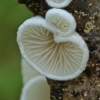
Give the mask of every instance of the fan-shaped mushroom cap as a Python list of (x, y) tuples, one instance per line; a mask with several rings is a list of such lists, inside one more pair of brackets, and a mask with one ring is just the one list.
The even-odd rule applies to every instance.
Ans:
[(21, 97), (20, 100), (50, 100), (50, 89), (45, 78), (46, 77), (40, 76), (38, 76), (34, 78), (29, 81), (24, 87), (22, 91)]
[[(22, 55), (29, 64), (36, 70), (43, 75), (44, 75), (49, 78), (57, 80), (69, 80), (74, 78), (81, 74), (85, 68), (87, 63), (89, 54), (87, 46), (81, 36), (80, 36), (76, 33), (73, 34), (68, 37), (62, 38), (64, 37), (57, 36), (53, 36), (52, 31), (51, 33), (52, 28), (51, 27), (43, 18), (39, 17), (37, 17), (29, 19), (26, 21), (19, 27), (18, 32), (17, 39), (19, 46)], [(56, 32), (56, 29), (55, 30)]]
[(35, 77), (40, 75), (37, 71), (32, 68), (25, 60), (26, 59), (22, 58), (22, 63), (21, 61), (22, 69), (22, 73), (23, 83), (25, 84), (31, 79)]
[(51, 25), (55, 25), (52, 27), (56, 27), (56, 33), (53, 34), (56, 34), (54, 35), (59, 34), (59, 36), (66, 36), (70, 35), (74, 33), (76, 28), (76, 22), (73, 16), (71, 16), (73, 15), (68, 12), (64, 10), (60, 9), (53, 8), (53, 9), (48, 10), (46, 14), (46, 19)]
[(50, 7), (61, 8), (68, 6), (72, 0), (46, 0), (47, 3)]

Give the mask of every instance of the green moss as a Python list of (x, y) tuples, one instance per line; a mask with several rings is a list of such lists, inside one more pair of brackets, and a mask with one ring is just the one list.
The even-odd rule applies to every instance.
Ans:
[(24, 5), (17, 4), (15, 0), (11, 0), (8, 2), (9, 1), (0, 0), (0, 100), (19, 100), (20, 95), (22, 87), (21, 69), (21, 67), (20, 63), (21, 57), (16, 41), (16, 33), (19, 26), (23, 21), (31, 17), (32, 17), (32, 13), (29, 11), (27, 9)]

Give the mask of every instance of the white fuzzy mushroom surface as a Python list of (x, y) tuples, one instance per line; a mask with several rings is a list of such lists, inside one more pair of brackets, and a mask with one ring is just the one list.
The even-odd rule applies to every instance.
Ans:
[(58, 8), (63, 8), (69, 5), (70, 4), (72, 0), (46, 0), (47, 4), (51, 7)]
[(49, 85), (48, 85), (45, 77), (41, 76), (38, 76), (32, 79), (23, 87), (22, 92), (20, 99), (21, 100), (50, 100), (50, 90)]
[[(60, 36), (60, 31), (58, 32), (60, 25), (62, 26), (64, 23), (62, 22), (62, 24), (59, 24), (59, 27), (55, 27), (55, 25), (51, 24), (48, 20), (42, 18), (43, 17), (37, 16), (36, 16), (25, 21), (19, 28), (17, 34), (17, 41), (22, 55), (27, 62), (28, 63), (38, 72), (43, 75), (51, 79), (58, 80), (69, 80), (75, 78), (81, 74), (85, 69), (87, 65), (87, 63), (89, 56), (89, 51), (87, 46), (85, 42), (81, 36), (77, 33), (74, 31), (68, 35), (62, 36), (61, 34)], [(63, 21), (64, 17), (59, 17), (60, 20), (60, 22)], [(67, 24), (68, 19), (65, 18), (66, 22)], [(61, 11), (58, 15), (58, 16), (61, 15)], [(54, 21), (56, 20), (52, 20), (52, 24)], [(67, 33), (67, 29), (65, 32)], [(47, 13), (50, 14), (51, 12)], [(74, 20), (73, 23), (75, 22)], [(62, 35), (62, 30), (61, 33)], [(57, 15), (56, 13), (55, 15)], [(49, 17), (50, 19), (50, 16)], [(75, 28), (74, 29), (75, 31)], [(62, 20), (61, 19), (62, 18)]]
[(68, 36), (74, 33), (76, 28), (76, 22), (74, 18), (71, 13), (68, 12), (64, 10), (60, 9), (53, 8), (53, 9), (48, 10), (46, 14), (46, 17), (45, 18), (48, 23), (52, 25), (51, 26), (55, 27), (54, 31), (54, 35), (58, 35), (63, 37)]

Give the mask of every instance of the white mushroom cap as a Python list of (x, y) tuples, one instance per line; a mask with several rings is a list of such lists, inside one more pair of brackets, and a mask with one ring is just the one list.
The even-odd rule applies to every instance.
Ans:
[(23, 82), (25, 85), (30, 79), (35, 78), (35, 77), (40, 75), (37, 71), (32, 68), (25, 60), (23, 57), (21, 62), (22, 70), (21, 68), (22, 72), (22, 76)]
[(20, 100), (50, 100), (50, 89), (45, 78), (46, 77), (40, 76), (38, 76), (34, 78), (29, 81), (24, 87), (22, 91), (21, 97)]
[(61, 8), (68, 6), (71, 2), (73, 0), (46, 0), (47, 3), (50, 7)]
[(53, 8), (53, 9), (48, 10), (46, 14), (46, 20), (52, 25), (54, 25), (52, 26), (56, 28), (56, 33), (54, 33), (55, 35), (58, 34), (60, 36), (65, 36), (63, 37), (70, 35), (74, 33), (76, 28), (76, 22), (73, 16), (71, 16), (73, 15), (68, 12), (64, 10), (60, 9)]
[[(66, 37), (54, 36), (53, 35), (51, 31), (51, 30), (55, 31), (54, 30), (43, 18), (39, 17), (36, 17), (29, 19), (26, 21), (19, 27), (18, 32), (17, 39), (19, 46), (22, 55), (29, 64), (37, 71), (43, 75), (49, 78), (57, 80), (69, 80), (75, 78), (81, 74), (85, 68), (87, 63), (89, 54), (87, 46), (81, 36), (80, 36), (76, 33), (73, 34), (68, 37)], [(56, 32), (56, 29), (55, 30)]]

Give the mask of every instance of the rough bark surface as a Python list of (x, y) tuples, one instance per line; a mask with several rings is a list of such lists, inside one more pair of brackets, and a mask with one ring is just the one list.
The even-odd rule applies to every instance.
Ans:
[[(49, 79), (47, 79), (47, 81), (51, 88), (51, 100), (100, 100), (100, 0), (72, 0), (71, 4), (68, 7), (64, 8), (62, 8), (72, 13), (75, 18), (77, 23), (77, 27), (76, 31), (83, 37), (87, 44), (90, 52), (90, 55), (86, 70), (78, 77), (72, 80), (66, 81), (57, 81)], [(40, 15), (45, 18), (45, 14), (48, 9), (50, 9), (50, 7), (46, 4), (45, 0), (18, 0), (18, 2), (26, 5), (34, 14), (35, 15)]]

